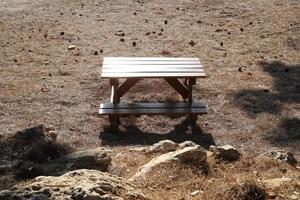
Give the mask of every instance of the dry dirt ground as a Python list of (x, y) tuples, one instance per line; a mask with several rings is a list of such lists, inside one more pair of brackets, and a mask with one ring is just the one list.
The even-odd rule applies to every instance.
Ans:
[[(5, 144), (6, 138), (25, 128), (39, 124), (52, 125), (58, 134), (58, 141), (65, 143), (75, 150), (106, 146), (118, 152), (125, 151), (135, 145), (149, 145), (163, 139), (170, 139), (177, 142), (191, 140), (207, 148), (210, 144), (230, 144), (236, 147), (245, 155), (257, 155), (273, 148), (290, 150), (299, 160), (300, 150), (300, 2), (296, 0), (252, 0), (246, 1), (220, 0), (70, 0), (0, 0), (0, 7), (0, 131), (1, 143)], [(129, 117), (122, 119), (121, 134), (111, 134), (103, 130), (108, 118), (98, 116), (99, 103), (109, 101), (110, 91), (108, 80), (101, 79), (100, 74), (101, 61), (104, 56), (150, 56), (199, 57), (206, 70), (207, 78), (199, 80), (194, 89), (196, 99), (206, 100), (209, 108), (207, 115), (198, 118), (199, 133), (190, 133), (186, 128), (184, 118), (175, 116)], [(141, 82), (124, 97), (122, 101), (177, 101), (181, 98), (161, 80), (147, 80)], [(171, 189), (162, 187), (162, 192), (169, 192), (171, 198)], [(67, 50), (69, 45), (75, 45), (77, 49)], [(8, 153), (2, 148), (0, 155), (4, 156)], [(118, 33), (125, 33), (121, 37)]]

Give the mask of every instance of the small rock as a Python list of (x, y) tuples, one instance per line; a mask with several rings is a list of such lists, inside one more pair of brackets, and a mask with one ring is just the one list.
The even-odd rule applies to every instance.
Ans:
[(68, 50), (72, 50), (76, 49), (76, 46), (74, 45), (70, 45), (69, 47), (68, 45)]
[(167, 19), (166, 21), (165, 19), (164, 24), (166, 24), (167, 26), (168, 22)]
[(151, 153), (155, 152), (166, 153), (171, 151), (175, 151), (178, 145), (174, 142), (170, 140), (165, 140), (161, 141), (152, 145), (153, 146), (150, 146), (146, 152)]
[(123, 38), (120, 39), (121, 42), (125, 42), (125, 39)]
[(94, 55), (98, 55), (99, 54), (98, 51), (94, 51), (93, 54)]
[(194, 44), (196, 43), (192, 40), (188, 43), (192, 46), (196, 45)]
[(133, 47), (136, 47), (136, 42), (135, 41), (132, 43)]
[(263, 154), (262, 156), (268, 157), (274, 160), (280, 161), (281, 162), (285, 162), (291, 165), (295, 165), (297, 164), (297, 160), (294, 157), (292, 153), (286, 151), (280, 150), (274, 150), (276, 151), (271, 151)]
[(240, 28), (240, 31), (243, 32), (245, 30), (242, 28)]
[(180, 150), (181, 149), (188, 147), (193, 147), (197, 146), (197, 144), (191, 141), (186, 141), (184, 142), (183, 142), (178, 145)]
[(242, 68), (240, 66), (238, 69), (239, 72), (242, 72)]
[(61, 33), (60, 31), (60, 35), (64, 35), (64, 34), (63, 30)]
[(240, 156), (241, 155), (237, 149), (230, 145), (218, 146), (211, 145), (209, 149), (211, 151), (212, 151), (215, 157), (223, 160), (232, 161), (238, 160)]
[(119, 32), (114, 34), (117, 36), (125, 36), (125, 33), (121, 32)]

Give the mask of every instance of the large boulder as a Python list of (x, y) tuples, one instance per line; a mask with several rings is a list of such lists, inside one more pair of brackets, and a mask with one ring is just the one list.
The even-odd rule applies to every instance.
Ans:
[(110, 174), (106, 172), (102, 172), (94, 170), (81, 169), (83, 170), (72, 171), (58, 177), (48, 176), (41, 176), (34, 179), (30, 182), (22, 185), (13, 187), (12, 189), (0, 192), (0, 199), (5, 199), (9, 200), (16, 199), (47, 199), (51, 200), (62, 199), (85, 200), (133, 200), (142, 200), (147, 199), (144, 195), (131, 184), (119, 177)]
[(240, 153), (236, 148), (230, 145), (218, 146), (211, 145), (209, 149), (213, 154), (216, 158), (223, 160), (232, 161), (238, 160), (241, 154)]
[(199, 146), (192, 147), (188, 147), (172, 152), (166, 153), (154, 158), (149, 162), (141, 167), (136, 174), (128, 180), (133, 181), (137, 179), (145, 176), (154, 168), (173, 161), (175, 162), (186, 163), (191, 163), (196, 165), (200, 165), (205, 163), (206, 161), (207, 155), (204, 149), (203, 149), (198, 145)]
[(295, 165), (297, 164), (297, 160), (294, 158), (293, 154), (287, 151), (281, 150), (273, 150), (271, 151), (270, 151), (266, 153), (262, 154), (262, 156), (267, 157), (274, 160), (281, 162), (285, 162), (291, 165)]

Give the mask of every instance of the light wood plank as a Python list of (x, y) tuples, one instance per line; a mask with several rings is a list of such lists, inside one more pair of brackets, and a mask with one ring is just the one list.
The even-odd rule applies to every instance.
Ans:
[(149, 61), (143, 60), (108, 60), (104, 60), (103, 65), (200, 65), (200, 61), (198, 60), (188, 60), (184, 61), (180, 60), (147, 60)]
[(199, 58), (191, 57), (104, 57), (104, 61), (109, 60), (126, 60), (124, 61), (129, 60), (140, 60), (138, 61), (147, 60), (145, 61), (150, 60), (175, 60), (179, 61), (194, 60), (199, 61)]
[(126, 68), (122, 70), (118, 69), (104, 69), (103, 68), (102, 73), (181, 73), (179, 72), (187, 73), (191, 73), (204, 72), (204, 70), (202, 69), (156, 69), (158, 68), (150, 69), (128, 69)]
[(104, 78), (156, 78), (173, 77), (182, 78), (197, 77), (201, 78), (202, 76), (203, 78), (206, 76), (205, 73), (201, 72), (193, 73), (195, 72), (187, 73), (176, 73), (178, 72), (170, 73), (171, 72), (165, 73), (159, 73), (155, 72), (153, 73), (103, 73), (100, 75)]

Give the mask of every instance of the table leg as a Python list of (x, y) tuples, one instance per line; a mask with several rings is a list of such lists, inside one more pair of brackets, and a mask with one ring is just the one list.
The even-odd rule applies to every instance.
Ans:
[[(193, 97), (192, 93), (193, 89), (193, 86), (195, 83), (196, 82), (194, 78), (190, 78), (187, 80), (188, 92), (188, 100), (189, 104), (192, 104), (193, 102)], [(191, 125), (194, 126), (196, 125), (196, 123), (198, 115), (196, 114), (189, 114), (189, 117)]]
[[(117, 79), (110, 79), (110, 84), (112, 88), (111, 97), (111, 103), (115, 104), (120, 102), (120, 98), (118, 96), (117, 89), (119, 84), (119, 80)], [(118, 126), (120, 122), (119, 119), (119, 115), (109, 115), (109, 120), (111, 129), (116, 130), (118, 130), (119, 126)]]

